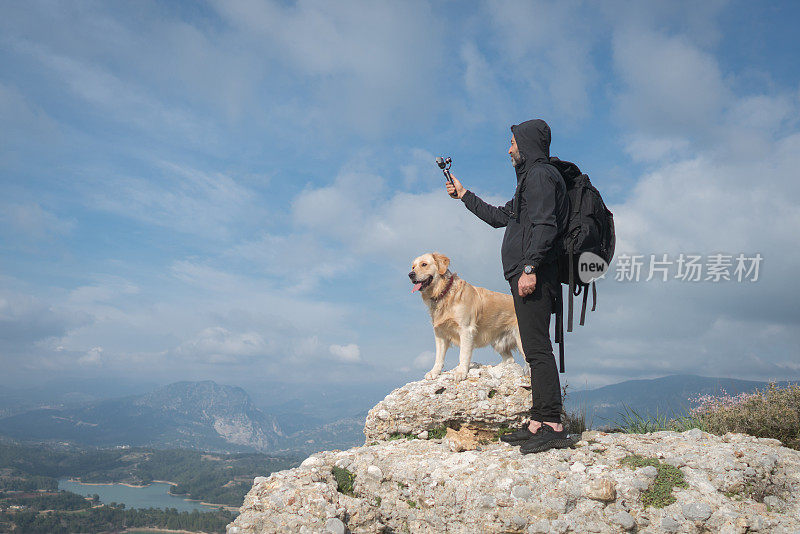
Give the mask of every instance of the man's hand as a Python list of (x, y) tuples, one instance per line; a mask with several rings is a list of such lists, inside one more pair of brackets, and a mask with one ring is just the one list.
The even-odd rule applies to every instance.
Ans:
[(454, 193), (458, 194), (456, 198), (460, 199), (465, 195), (466, 189), (462, 185), (458, 179), (451, 173), (450, 175), (453, 181), (451, 185), (450, 181), (446, 181), (446, 187), (448, 194), (452, 197)]
[(537, 280), (535, 272), (529, 275), (524, 273), (522, 273), (518, 281), (518, 290), (520, 297), (524, 297), (534, 292), (536, 286)]

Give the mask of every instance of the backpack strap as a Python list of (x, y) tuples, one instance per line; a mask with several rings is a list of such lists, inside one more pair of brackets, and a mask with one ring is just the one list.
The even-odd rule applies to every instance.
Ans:
[(592, 306), (591, 311), (595, 311), (596, 307), (596, 300), (597, 296), (595, 281), (592, 281)]
[(583, 326), (585, 321), (585, 317), (587, 301), (588, 293), (588, 286), (584, 286), (583, 288), (582, 306), (579, 325)]
[(564, 340), (563, 317), (563, 292), (560, 284), (559, 283), (557, 293), (555, 334), (556, 342), (559, 346), (559, 357), (560, 373), (565, 373), (564, 356)]
[(571, 248), (568, 253), (568, 260), (569, 264), (568, 271), (568, 321), (567, 332), (572, 332), (573, 324), (573, 293), (575, 286), (574, 279), (573, 256)]

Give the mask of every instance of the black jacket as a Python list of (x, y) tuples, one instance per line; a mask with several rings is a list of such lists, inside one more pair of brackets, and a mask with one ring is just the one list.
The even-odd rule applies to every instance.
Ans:
[(468, 190), (461, 199), (467, 208), (484, 221), (496, 228), (506, 227), (501, 250), (504, 277), (508, 279), (521, 272), (525, 265), (532, 265), (536, 270), (542, 263), (548, 263), (557, 259), (556, 240), (566, 229), (569, 213), (569, 203), (564, 182), (559, 172), (549, 163), (550, 130), (545, 121), (537, 119), (524, 122), (510, 127), (524, 161), (515, 168), (517, 176), (517, 187), (513, 198), (502, 207), (491, 206)]

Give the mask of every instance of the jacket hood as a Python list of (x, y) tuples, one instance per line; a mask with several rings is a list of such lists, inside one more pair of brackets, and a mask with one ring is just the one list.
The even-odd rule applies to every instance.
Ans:
[(511, 130), (513, 134), (520, 152), (524, 159), (523, 163), (516, 168), (517, 174), (525, 173), (534, 164), (541, 161), (549, 161), (549, 151), (551, 139), (551, 132), (549, 126), (544, 120), (539, 119), (535, 119), (524, 122), (520, 124), (511, 126)]

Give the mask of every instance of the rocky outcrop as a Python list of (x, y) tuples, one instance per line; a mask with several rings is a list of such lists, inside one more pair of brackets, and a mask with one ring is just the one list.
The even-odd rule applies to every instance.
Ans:
[(443, 373), (433, 380), (423, 380), (409, 383), (393, 391), (368, 412), (364, 430), (367, 443), (388, 438), (396, 434), (409, 434), (416, 435), (446, 426), (459, 429), (463, 426), (478, 429), (496, 430), (502, 427), (516, 427), (526, 418), (531, 407), (531, 389), (530, 376), (517, 363), (490, 366), (472, 365), (465, 380), (456, 382), (453, 377), (453, 371)]
[[(411, 437), (368, 440), (365, 445), (342, 451), (326, 451), (309, 456), (299, 467), (256, 479), (236, 519), (228, 528), (229, 534), (265, 532), (340, 533), (410, 532), (414, 533), (473, 532), (559, 533), (576, 532), (797, 532), (800, 525), (800, 452), (782, 446), (778, 441), (739, 434), (711, 435), (698, 430), (636, 434), (585, 432), (572, 448), (522, 455), (519, 448), (482, 436), (474, 449), (456, 453), (449, 438), (415, 439), (412, 434), (432, 422), (442, 423), (453, 414), (472, 413), (465, 406), (444, 408), (448, 415), (412, 428)], [(397, 389), (379, 405), (387, 411), (407, 397), (430, 398), (430, 383), (421, 382), (400, 396)], [(378, 415), (367, 420), (366, 436), (389, 436), (392, 421), (410, 424), (404, 413), (392, 412), (373, 429), (368, 426)], [(502, 391), (489, 369), (479, 367), (472, 388)], [(456, 388), (456, 399), (473, 399), (473, 394), (459, 389), (454, 382), (440, 379), (441, 384)], [(508, 413), (496, 414), (497, 420), (483, 412), (481, 424), (500, 422)], [(462, 428), (469, 428), (470, 419), (461, 419)]]

